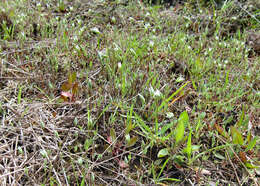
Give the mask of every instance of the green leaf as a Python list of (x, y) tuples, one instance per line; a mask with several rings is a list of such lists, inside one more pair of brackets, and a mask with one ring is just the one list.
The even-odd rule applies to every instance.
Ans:
[(21, 102), (21, 98), (23, 86), (20, 86), (19, 89), (18, 94), (17, 103), (20, 104)]
[(190, 131), (187, 143), (187, 148), (186, 146), (187, 151), (186, 152), (188, 156), (189, 160), (191, 158), (192, 148), (191, 144), (191, 140), (192, 132)]
[[(191, 152), (195, 152), (193, 151), (199, 152), (200, 146), (198, 145), (191, 145)], [(182, 152), (187, 154), (187, 148), (184, 148), (182, 151)]]
[(112, 142), (113, 143), (116, 138), (116, 133), (113, 127), (112, 129), (111, 127), (110, 131), (110, 135)]
[(161, 175), (169, 160), (169, 157), (164, 163), (158, 175), (157, 174), (157, 178), (158, 180)]
[(137, 136), (133, 136), (127, 143), (127, 147), (129, 147), (134, 146), (138, 139), (138, 137)]
[(134, 127), (132, 123), (132, 121), (133, 107), (134, 106), (132, 103), (130, 110), (127, 114), (127, 118), (126, 129), (125, 134), (129, 134), (129, 133)]
[(85, 186), (85, 176), (83, 176), (83, 178), (81, 182), (80, 186)]
[(225, 157), (219, 153), (215, 152), (213, 152), (214, 156), (217, 158), (221, 160), (225, 160), (227, 158)]
[(219, 125), (216, 123), (214, 125), (215, 128), (218, 132), (220, 134), (226, 138), (228, 138), (229, 137), (225, 130)]
[(255, 138), (251, 140), (247, 146), (246, 151), (245, 149), (246, 152), (253, 149), (256, 144), (257, 138), (258, 137), (253, 137)]
[(197, 69), (198, 70), (202, 69), (203, 67), (200, 57), (201, 56), (197, 57), (196, 61), (195, 62), (195, 66)]
[(162, 149), (161, 149), (158, 153), (157, 157), (160, 158), (164, 157), (168, 155), (169, 155), (168, 149), (166, 148)]
[(185, 125), (185, 127), (186, 127), (189, 121), (189, 117), (187, 111), (183, 111), (185, 112), (182, 112), (179, 118), (179, 120), (183, 121)]
[(74, 73), (70, 73), (68, 78), (68, 82), (69, 84), (73, 84), (76, 80), (77, 74), (76, 76), (76, 72), (72, 72)]
[(235, 144), (243, 145), (244, 142), (243, 137), (240, 131), (239, 131), (234, 127), (232, 125), (231, 129), (231, 133), (233, 142)]
[(228, 87), (227, 86), (229, 83), (229, 76), (230, 70), (228, 70), (226, 74), (225, 81), (225, 83), (224, 87)]
[(93, 142), (94, 141), (90, 139), (86, 139), (84, 144), (84, 148), (86, 152), (88, 151), (90, 146), (91, 146)]
[(127, 124), (125, 134), (129, 134), (129, 133), (133, 128), (132, 122), (130, 121), (128, 121)]
[(239, 127), (242, 125), (245, 115), (245, 110), (243, 105), (241, 116), (240, 114), (240, 118), (237, 124), (238, 128)]
[(76, 127), (78, 125), (78, 121), (77, 117), (75, 117), (73, 122)]
[(195, 131), (196, 133), (197, 135), (201, 126), (201, 120), (199, 118), (198, 120)]
[[(182, 181), (180, 179), (172, 178), (161, 178), (157, 181), (169, 181), (174, 182), (174, 181), (178, 182)], [(163, 184), (164, 183), (160, 184), (163, 185)], [(159, 183), (158, 182), (158, 184), (159, 184)]]
[(249, 143), (252, 139), (251, 131), (249, 131), (247, 135), (247, 143)]
[(177, 127), (175, 131), (176, 132), (175, 135), (176, 144), (177, 144), (183, 139), (184, 135), (185, 127), (184, 126), (184, 122), (180, 121), (182, 122), (179, 122)]
[(141, 118), (135, 113), (135, 117), (137, 118), (138, 122), (137, 123), (143, 132), (148, 135), (150, 134), (151, 136), (152, 132), (149, 126), (147, 126)]
[(175, 136), (176, 144), (177, 144), (183, 139), (184, 135), (185, 128), (189, 119), (188, 115), (186, 111), (185, 111), (183, 112), (182, 112), (179, 118), (177, 128), (176, 126), (175, 132)]
[(190, 146), (192, 147), (192, 152), (196, 151), (199, 152), (199, 148), (200, 150), (201, 145), (194, 145)]
[(69, 91), (73, 86), (73, 84), (68, 82), (66, 82), (62, 84), (61, 89), (64, 91)]
[(248, 162), (244, 164), (246, 165), (245, 166), (250, 169), (253, 169), (258, 168), (258, 167)]
[(158, 133), (158, 135), (163, 135), (164, 137), (165, 132), (170, 128), (172, 127), (174, 123), (172, 122), (168, 124), (163, 126), (162, 128)]

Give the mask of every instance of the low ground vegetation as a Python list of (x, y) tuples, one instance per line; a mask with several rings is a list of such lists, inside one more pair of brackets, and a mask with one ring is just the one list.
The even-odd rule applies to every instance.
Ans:
[(123, 1), (79, 0), (71, 1), (53, 0), (33, 1), (18, 0), (0, 2), (0, 155), (0, 185), (171, 185), (257, 185), (259, 181), (260, 152), (259, 139), (260, 56), (259, 9), (260, 5), (258, 1), (175, 1), (165, 5), (159, 3), (151, 5), (148, 1)]

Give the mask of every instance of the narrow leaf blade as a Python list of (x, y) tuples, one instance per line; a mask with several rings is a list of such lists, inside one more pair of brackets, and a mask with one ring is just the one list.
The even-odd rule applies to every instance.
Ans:
[(138, 139), (138, 137), (136, 136), (134, 136), (128, 141), (127, 146), (128, 147), (130, 147), (135, 145)]
[(186, 146), (187, 150), (187, 154), (189, 159), (191, 158), (192, 149), (191, 142), (192, 132), (190, 131), (187, 143), (187, 148)]
[(249, 143), (247, 146), (246, 151), (245, 149), (246, 152), (253, 149), (256, 144), (257, 138), (258, 137), (254, 137)]

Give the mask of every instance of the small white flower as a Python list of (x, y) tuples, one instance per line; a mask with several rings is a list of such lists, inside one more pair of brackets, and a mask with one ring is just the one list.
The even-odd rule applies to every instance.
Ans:
[(100, 34), (100, 32), (98, 28), (96, 27), (94, 27), (90, 29), (90, 31), (96, 34)]
[(113, 15), (111, 18), (111, 22), (114, 23), (116, 23), (116, 19)]
[(157, 97), (157, 96), (160, 97), (161, 95), (161, 93), (158, 89), (154, 92), (154, 96)]
[(129, 17), (128, 19), (129, 21), (133, 21), (135, 19), (133, 17)]
[(137, 55), (134, 49), (132, 48), (129, 50), (135, 55)]
[(47, 152), (46, 151), (42, 149), (41, 151), (40, 149), (40, 153), (44, 158), (47, 157)]
[(166, 114), (166, 118), (168, 118), (169, 119), (174, 117), (174, 114), (171, 112), (167, 112)]
[(102, 58), (107, 57), (107, 51), (105, 47), (103, 50), (99, 51), (98, 52), (99, 57)]
[(176, 80), (176, 82), (181, 82), (185, 80), (182, 76), (179, 76)]
[(114, 44), (114, 50), (117, 51), (121, 50), (119, 46), (115, 43)]
[(23, 150), (19, 145), (18, 150), (20, 154), (23, 154)]
[(80, 35), (85, 31), (86, 27), (84, 26), (82, 27), (81, 27), (79, 31), (79, 35)]
[(152, 48), (154, 45), (154, 41), (150, 40), (149, 43), (149, 44)]
[(81, 157), (77, 160), (78, 164), (82, 165), (83, 161), (83, 159)]
[(161, 96), (161, 92), (157, 89), (155, 91), (152, 86), (149, 88), (150, 93), (155, 97), (160, 97)]
[(78, 41), (78, 37), (79, 36), (75, 35), (74, 34), (73, 39), (76, 43)]
[(118, 68), (120, 69), (122, 66), (121, 62), (118, 63)]
[(80, 47), (77, 45), (75, 46), (76, 50), (80, 50)]
[(146, 30), (147, 29), (151, 26), (150, 23), (146, 23), (144, 26)]

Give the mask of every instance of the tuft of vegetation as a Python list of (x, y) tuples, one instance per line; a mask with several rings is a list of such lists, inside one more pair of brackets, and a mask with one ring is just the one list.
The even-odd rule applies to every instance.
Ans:
[(29, 1), (0, 1), (0, 152), (0, 184), (5, 185), (172, 185), (254, 185), (259, 184), (260, 166), (260, 129), (260, 85), (260, 18), (259, 11), (260, 5), (257, 0), (247, 1), (232, 0), (228, 1), (171, 1), (77, 0), (73, 1), (57, 0)]

